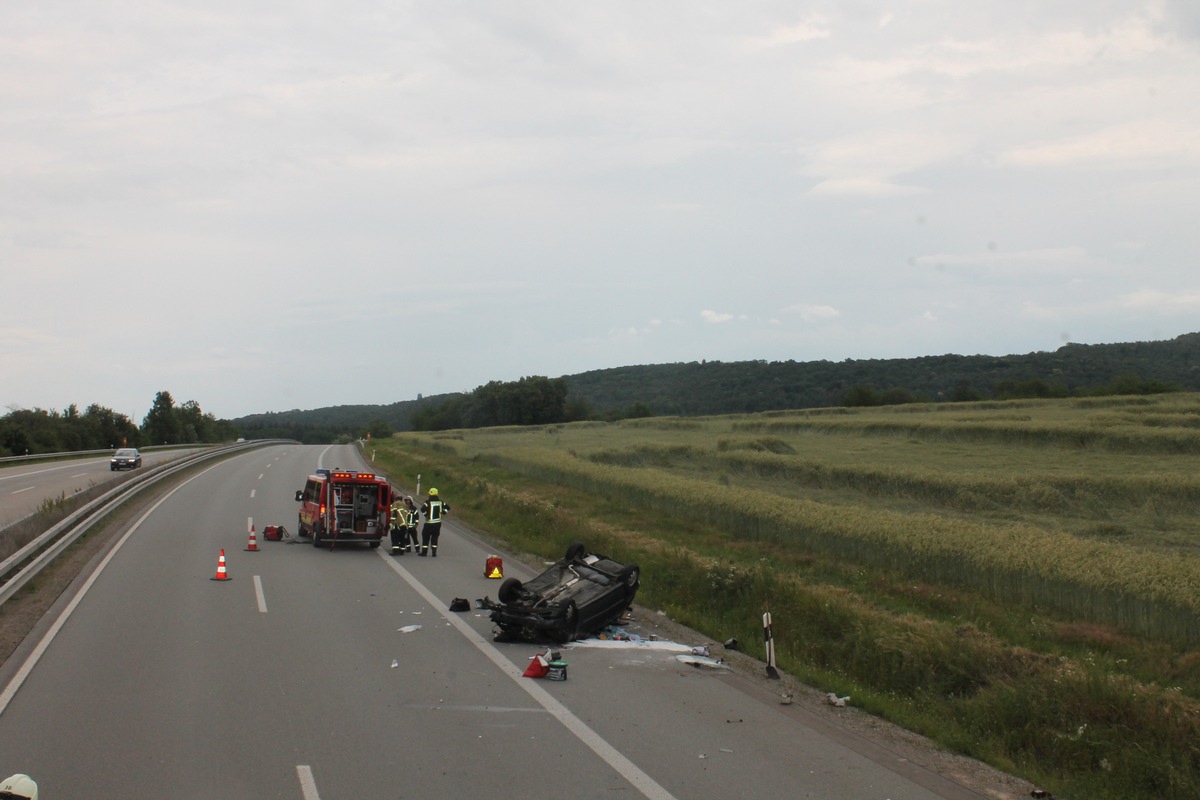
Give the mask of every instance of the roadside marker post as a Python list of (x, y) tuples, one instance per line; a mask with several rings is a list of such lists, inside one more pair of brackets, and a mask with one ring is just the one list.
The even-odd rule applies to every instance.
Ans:
[(771, 615), (768, 608), (763, 615), (763, 625), (766, 648), (767, 661), (766, 672), (769, 679), (780, 679), (780, 675), (776, 667)]

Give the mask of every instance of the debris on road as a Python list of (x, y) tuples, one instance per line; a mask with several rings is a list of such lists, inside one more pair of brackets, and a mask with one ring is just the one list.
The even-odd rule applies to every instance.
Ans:
[(421, 629), (422, 625), (416, 624), (418, 625), (409, 625), (401, 627), (396, 631), (403, 633), (410, 633)]
[(845, 707), (847, 702), (850, 698), (849, 695), (840, 697), (835, 693), (831, 692), (827, 694), (827, 701), (829, 705), (840, 707)]
[(697, 668), (722, 669), (730, 669), (730, 666), (722, 659), (717, 659), (710, 656), (701, 656), (689, 654), (676, 655), (676, 660), (690, 665)]

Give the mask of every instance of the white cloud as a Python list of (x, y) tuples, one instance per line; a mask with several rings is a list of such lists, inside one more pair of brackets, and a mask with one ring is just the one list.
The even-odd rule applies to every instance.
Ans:
[(796, 304), (785, 308), (784, 311), (798, 314), (805, 322), (813, 322), (825, 320), (834, 319), (842, 315), (838, 309), (828, 305), (802, 304)]
[(725, 323), (734, 320), (734, 315), (729, 313), (713, 311), (706, 309), (700, 312), (701, 318), (706, 322), (716, 324)]

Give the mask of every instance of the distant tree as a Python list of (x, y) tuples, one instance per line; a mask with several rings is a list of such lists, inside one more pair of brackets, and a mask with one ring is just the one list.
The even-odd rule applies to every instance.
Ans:
[(928, 402), (928, 398), (922, 398), (914, 392), (906, 388), (898, 387), (894, 387), (884, 391), (879, 397), (880, 405), (900, 405), (913, 403)]
[(365, 433), (369, 434), (372, 439), (386, 439), (391, 437), (393, 433), (391, 426), (382, 418), (376, 417), (367, 425)]
[(965, 380), (960, 380), (952, 391), (948, 399), (952, 402), (967, 402), (976, 401), (984, 399), (982, 393)]
[(881, 400), (879, 394), (869, 385), (860, 384), (850, 388), (843, 396), (841, 405), (849, 407), (854, 407), (877, 406), (881, 404)]
[(1144, 379), (1134, 373), (1128, 373), (1117, 376), (1109, 385), (1096, 388), (1093, 393), (1099, 395), (1138, 395), (1168, 393), (1180, 390), (1178, 386), (1154, 379)]
[(994, 395), (998, 399), (1045, 398), (1070, 396), (1070, 392), (1065, 386), (1049, 382), (1040, 378), (1035, 378), (1026, 380), (1004, 380), (997, 383), (994, 390)]
[(143, 420), (141, 430), (148, 444), (177, 444), (183, 441), (183, 427), (179, 418), (175, 412), (174, 400), (169, 391), (159, 391), (156, 396), (151, 408)]

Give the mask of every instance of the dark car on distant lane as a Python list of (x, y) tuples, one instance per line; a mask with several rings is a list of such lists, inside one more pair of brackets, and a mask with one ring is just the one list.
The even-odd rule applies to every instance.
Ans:
[(115, 454), (110, 460), (110, 470), (115, 471), (126, 469), (134, 469), (142, 466), (142, 456), (136, 448), (121, 448), (116, 450)]
[(507, 578), (498, 589), (499, 603), (484, 599), (481, 605), (491, 611), (490, 619), (499, 627), (498, 642), (512, 640), (567, 642), (597, 631), (618, 620), (631, 605), (640, 585), (640, 568), (635, 564), (622, 564), (602, 555), (588, 553), (584, 545), (577, 542), (569, 546), (564, 557), (553, 564), (537, 577), (524, 583), (515, 578)]

